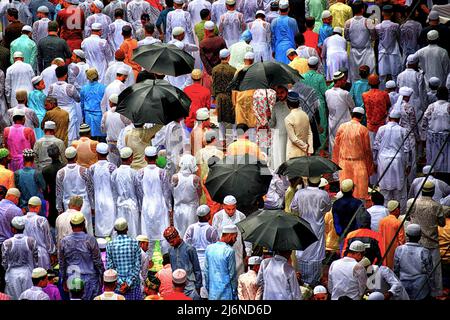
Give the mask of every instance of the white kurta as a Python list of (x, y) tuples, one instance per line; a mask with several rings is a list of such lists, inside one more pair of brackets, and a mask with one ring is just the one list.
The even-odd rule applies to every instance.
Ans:
[(174, 215), (173, 217), (174, 225), (177, 230), (183, 239), (185, 232), (189, 225), (197, 222), (198, 218), (196, 214), (196, 211), (199, 205), (199, 199), (198, 195), (197, 190), (194, 184), (194, 174), (187, 174), (179, 172), (177, 175), (178, 179), (177, 186), (173, 187), (174, 205)]
[[(223, 209), (215, 214), (212, 222), (212, 226), (217, 229), (220, 237), (222, 236), (222, 230), (224, 226), (229, 225), (234, 225), (246, 218), (246, 217), (243, 213), (237, 210), (231, 218)], [(243, 255), (244, 251), (243, 244), (245, 244), (245, 248), (247, 256), (251, 256), (252, 249), (252, 245), (248, 242), (244, 242), (241, 233), (238, 229), (238, 236), (233, 248), (235, 251), (236, 269), (238, 276), (244, 273), (246, 271), (244, 270)]]
[(10, 107), (14, 107), (17, 105), (17, 101), (15, 97), (15, 91), (21, 89), (25, 89), (29, 92), (33, 91), (33, 86), (31, 80), (34, 76), (32, 66), (19, 60), (14, 62), (11, 66), (7, 68), (6, 72), (5, 83), (5, 94), (7, 101), (10, 105)]
[(82, 177), (80, 171), (82, 167), (77, 164), (69, 164), (60, 170), (64, 170), (63, 189), (63, 196), (64, 210), (68, 211), (68, 204), (71, 197), (76, 195), (83, 197), (83, 205), (81, 211), (85, 217), (86, 225), (86, 229), (88, 234), (93, 235), (92, 215), (90, 202), (89, 197), (87, 193), (87, 188), (85, 180)]
[(167, 14), (166, 26), (165, 41), (168, 42), (172, 39), (172, 32), (175, 27), (183, 27), (185, 31), (185, 37), (183, 42), (187, 42), (191, 44), (195, 44), (193, 29), (193, 22), (190, 13), (181, 9), (175, 9)]
[[(35, 240), (27, 237), (22, 234), (15, 234), (12, 238), (6, 240), (2, 246), (2, 250), (3, 256), (2, 265), (6, 271), (5, 276), (6, 287), (5, 288), (5, 293), (13, 299), (18, 299), (21, 294), (26, 290), (32, 287), (32, 279), (31, 281), (32, 270), (37, 266), (38, 258), (37, 245)], [(32, 243), (34, 247), (29, 247)]]
[(263, 287), (263, 295), (262, 300), (302, 300), (301, 290), (297, 280), (295, 269), (288, 263), (287, 259), (276, 254), (274, 257), (262, 260), (257, 278), (257, 282), (258, 286)]
[(141, 228), (141, 232), (151, 240), (162, 240), (164, 231), (169, 225), (169, 210), (166, 204), (166, 200), (164, 195), (163, 184), (166, 183), (165, 178), (167, 172), (160, 172), (163, 170), (153, 165), (148, 165), (142, 169), (143, 173), (142, 181), (140, 182), (143, 193), (142, 205)]
[(392, 75), (395, 78), (400, 72), (402, 68), (400, 48), (399, 42), (398, 42), (400, 31), (399, 25), (389, 20), (385, 20), (378, 24), (375, 28), (379, 39), (378, 50), (378, 54), (379, 72), (380, 76)]
[(98, 162), (92, 165), (89, 169), (93, 181), (94, 187), (95, 209), (95, 235), (98, 237), (107, 237), (112, 235), (114, 228), (114, 223), (116, 219), (116, 207), (114, 201), (112, 201), (113, 195), (111, 181), (111, 174), (117, 167), (106, 160), (99, 160)]
[(431, 77), (435, 77), (439, 78), (442, 84), (445, 82), (450, 71), (450, 65), (449, 56), (446, 50), (442, 48), (435, 44), (431, 44), (417, 51), (416, 54), (419, 59), (419, 67), (423, 70), (426, 81), (428, 82)]
[(116, 79), (108, 85), (105, 89), (104, 95), (102, 100), (101, 103), (101, 108), (103, 113), (109, 110), (110, 109), (109, 104), (109, 99), (112, 94), (116, 94), (118, 95), (126, 88), (125, 84), (121, 81), (117, 79)]
[(325, 97), (329, 112), (328, 122), (329, 121), (328, 127), (329, 129), (329, 139), (330, 155), (334, 146), (335, 137), (339, 126), (343, 123), (351, 120), (351, 113), (355, 105), (353, 100), (349, 92), (337, 87), (333, 87), (325, 92)]
[(255, 62), (268, 61), (272, 59), (271, 52), (271, 31), (270, 24), (266, 22), (261, 19), (257, 19), (254, 21), (249, 23), (248, 28), (252, 35), (252, 40), (250, 43), (251, 46), (255, 55)]
[(141, 15), (144, 13), (150, 14), (148, 15), (151, 16), (151, 5), (147, 2), (143, 0), (132, 0), (134, 1), (130, 1), (127, 5), (127, 17), (129, 22), (132, 23), (133, 28), (135, 32), (138, 28), (142, 26), (141, 21)]
[(218, 28), (220, 25), (220, 18), (223, 14), (227, 12), (227, 9), (225, 4), (225, 0), (217, 0), (212, 4), (211, 11), (211, 21), (213, 21), (217, 26)]
[(350, 83), (360, 79), (358, 69), (360, 65), (367, 65), (370, 69), (370, 73), (373, 73), (375, 65), (374, 51), (371, 45), (371, 39), (375, 32), (374, 27), (370, 19), (368, 19), (362, 16), (355, 16), (355, 17), (347, 21), (345, 25), (344, 35), (347, 41), (349, 41), (351, 46), (349, 60), (349, 77)]
[(46, 96), (47, 95), (51, 85), (57, 82), (58, 80), (56, 76), (55, 71), (58, 66), (55, 64), (51, 64), (50, 66), (44, 69), (41, 73), (45, 86), (44, 90), (43, 88), (43, 92)]
[(117, 218), (125, 218), (128, 223), (128, 235), (133, 238), (134, 238), (141, 233), (140, 218), (139, 203), (135, 187), (136, 176), (137, 172), (128, 165), (123, 165), (123, 164), (113, 172), (111, 176), (111, 184), (113, 192), (113, 196), (117, 209)]
[(125, 86), (127, 87), (132, 85), (135, 83), (135, 79), (134, 74), (132, 67), (126, 64), (122, 61), (112, 61), (114, 62), (110, 62), (103, 79), (101, 82), (107, 86), (115, 80), (117, 76), (117, 70), (122, 67), (124, 67), (128, 69), (128, 76), (126, 81), (125, 82)]
[[(385, 203), (397, 196), (395, 200), (399, 201), (402, 210), (406, 209), (406, 203), (407, 199), (406, 194), (407, 177), (406, 172), (406, 167), (410, 165), (411, 161), (411, 148), (410, 141), (407, 137), (407, 130), (395, 122), (388, 122), (387, 124), (379, 128), (373, 144), (374, 156), (374, 161), (376, 161), (378, 170), (378, 178), (385, 174), (379, 182), (380, 189), (385, 197)], [(390, 191), (396, 192), (392, 195)], [(392, 162), (388, 169), (388, 164)]]
[(312, 229), (319, 241), (314, 242), (303, 251), (297, 251), (297, 258), (303, 261), (322, 261), (325, 257), (325, 228), (324, 217), (327, 212), (331, 210), (331, 201), (326, 191), (320, 189), (315, 187), (309, 187), (297, 191), (291, 204), (291, 211), (298, 212), (299, 216), (309, 222)]
[(374, 205), (367, 209), (367, 211), (371, 217), (371, 224), (370, 229), (374, 231), (378, 232), (380, 220), (389, 215), (389, 212), (387, 208), (383, 205)]
[(51, 268), (50, 261), (50, 254), (54, 254), (56, 252), (56, 248), (50, 231), (50, 226), (47, 219), (32, 212), (28, 212), (25, 216), (26, 220), (25, 225), (24, 235), (35, 239), (38, 247), (38, 255), (39, 259), (38, 266), (43, 268), (47, 270)]
[(272, 130), (272, 153), (271, 168), (274, 170), (278, 169), (279, 166), (286, 161), (287, 134), (286, 128), (284, 120), (290, 111), (285, 102), (278, 101), (275, 105), (272, 111), (272, 115), (269, 121), (269, 125)]
[(108, 67), (108, 63), (113, 60), (113, 54), (111, 48), (108, 43), (106, 39), (102, 39), (97, 35), (92, 35), (87, 38), (85, 38), (81, 44), (81, 47), (84, 52), (86, 56), (86, 62), (92, 67), (96, 68), (98, 72), (99, 78), (100, 83), (105, 75), (105, 74)]
[(132, 26), (131, 23), (128, 22), (121, 19), (117, 19), (113, 21), (115, 22), (110, 23), (107, 30), (108, 34), (108, 41), (110, 45), (114, 52), (118, 50), (123, 42), (124, 39), (122, 35), (122, 28), (127, 25)]
[(347, 45), (346, 40), (340, 35), (335, 34), (325, 39), (322, 49), (322, 57), (326, 62), (327, 71), (326, 74), (326, 80), (332, 80), (334, 72), (338, 71), (342, 67), (348, 68), (348, 64)]
[(255, 15), (258, 10), (263, 10), (264, 8), (264, 4), (262, 0), (241, 0), (239, 3), (239, 7), (237, 7), (237, 10), (242, 13), (243, 13), (245, 23), (248, 23), (254, 20), (255, 20)]
[(245, 29), (243, 28), (244, 20), (242, 13), (235, 10), (233, 11), (228, 11), (221, 15), (219, 24), (220, 26), (219, 31), (220, 29), (221, 34), (225, 41), (228, 48), (229, 48), (235, 43), (239, 41), (242, 33)]
[(361, 300), (366, 288), (367, 278), (366, 271), (363, 266), (359, 264), (355, 259), (349, 257), (345, 257), (335, 261), (331, 265), (329, 270), (328, 287), (332, 300), (337, 300), (342, 296), (346, 296), (354, 300)]
[(86, 76), (86, 70), (90, 68), (90, 67), (87, 63), (83, 62), (80, 62), (76, 63), (72, 63), (69, 65), (69, 69), (68, 82), (76, 87), (79, 92), (83, 86), (89, 82)]
[(416, 115), (419, 119), (425, 110), (428, 104), (427, 105), (426, 85), (424, 79), (423, 73), (416, 71), (411, 68), (407, 68), (397, 76), (397, 87), (408, 87), (413, 90), (413, 94), (411, 95), (409, 103), (414, 106)]
[(47, 18), (41, 18), (43, 19), (34, 22), (33, 25), (32, 38), (35, 42), (37, 45), (41, 39), (48, 36), (48, 23), (51, 21)]
[(195, 25), (203, 20), (201, 18), (200, 15), (200, 11), (203, 9), (208, 9), (210, 12), (212, 6), (210, 2), (206, 0), (191, 0), (188, 5), (187, 10), (190, 14), (192, 18), (192, 22), (194, 26)]
[[(427, 181), (430, 181), (434, 183), (435, 187), (435, 192), (432, 198), (434, 201), (439, 202), (450, 194), (450, 187), (448, 184), (441, 180), (435, 178), (432, 175), (428, 176)], [(419, 177), (415, 179), (414, 179), (412, 183), (409, 191), (408, 198), (413, 198), (421, 194), (421, 187), (425, 178), (426, 177)]]
[(84, 35), (85, 39), (91, 35), (91, 28), (92, 24), (96, 23), (100, 23), (102, 25), (101, 34), (101, 38), (103, 39), (107, 39), (108, 37), (108, 28), (111, 23), (111, 19), (108, 15), (101, 13), (96, 13), (86, 18), (85, 24)]
[(146, 45), (148, 45), (156, 43), (161, 43), (161, 40), (155, 38), (151, 36), (148, 36), (142, 40), (138, 42), (138, 47)]
[(50, 300), (49, 296), (45, 293), (41, 287), (33, 286), (31, 288), (25, 291), (20, 295), (19, 300), (39, 300), (37, 301), (44, 300)]

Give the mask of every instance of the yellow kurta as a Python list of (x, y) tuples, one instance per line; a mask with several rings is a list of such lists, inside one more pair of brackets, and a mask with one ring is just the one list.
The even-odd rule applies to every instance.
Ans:
[(369, 132), (367, 128), (361, 125), (359, 121), (352, 119), (352, 120), (342, 124), (339, 128), (336, 135), (335, 144), (333, 150), (332, 161), (338, 164), (342, 169), (339, 173), (339, 178), (340, 182), (346, 179), (352, 179), (355, 186), (353, 196), (357, 198), (367, 200), (368, 198), (368, 187), (369, 177), (374, 171), (373, 159), (369, 136)]
[(232, 91), (232, 97), (233, 105), (235, 106), (235, 110), (236, 124), (244, 123), (250, 128), (256, 127), (256, 119), (253, 108), (253, 95), (256, 90), (248, 90), (244, 91)]
[(353, 13), (351, 7), (343, 3), (338, 2), (333, 5), (329, 6), (329, 10), (333, 18), (332, 21), (332, 27), (339, 27), (344, 28), (345, 24), (345, 22), (353, 17)]
[(295, 109), (292, 109), (289, 115), (284, 120), (288, 137), (287, 144), (286, 155), (286, 159), (288, 160), (294, 157), (304, 156), (310, 153), (310, 154), (314, 153), (313, 144), (313, 137), (311, 129), (308, 115), (304, 111), (299, 108)]
[(289, 64), (290, 67), (296, 70), (301, 74), (305, 73), (309, 71), (308, 63), (307, 59), (301, 57), (297, 57), (293, 59)]

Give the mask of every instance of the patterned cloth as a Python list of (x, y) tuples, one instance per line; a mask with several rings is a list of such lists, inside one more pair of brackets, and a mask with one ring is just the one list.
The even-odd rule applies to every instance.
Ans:
[[(107, 251), (107, 269), (115, 269), (118, 273), (118, 288), (122, 283), (126, 282), (130, 288), (128, 295), (134, 296), (135, 292), (132, 289), (140, 289), (140, 279), (139, 275), (141, 270), (141, 250), (139, 246), (138, 241), (126, 235), (118, 235), (115, 239), (107, 244), (106, 253)], [(131, 299), (126, 294), (125, 296), (127, 300)]]
[(227, 63), (222, 63), (213, 68), (212, 73), (212, 94), (216, 99), (218, 122), (222, 122), (235, 123), (235, 114), (234, 109), (231, 98), (231, 91), (227, 90), (229, 84), (233, 78), (236, 71), (236, 69)]
[(256, 142), (262, 150), (268, 149), (270, 147), (271, 135), (271, 131), (269, 127), (268, 119), (276, 102), (276, 92), (271, 89), (259, 89), (254, 92), (253, 97), (253, 109), (256, 119)]

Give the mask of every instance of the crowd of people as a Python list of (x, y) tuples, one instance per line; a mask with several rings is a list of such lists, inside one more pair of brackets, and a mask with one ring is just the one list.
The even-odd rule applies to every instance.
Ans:
[[(447, 299), (450, 286), (450, 143), (450, 113), (449, 6), (436, 1), (254, 0), (130, 0), (30, 0), (1, 2), (2, 42), (0, 46), (0, 262), (0, 300), (346, 300), (398, 300)], [(165, 125), (150, 123), (134, 123), (116, 110), (121, 107), (119, 96), (126, 88), (148, 80), (166, 81), (186, 94), (191, 100), (189, 114)], [(267, 193), (249, 206), (240, 204), (233, 192), (217, 203), (205, 185), (211, 165), (220, 158), (251, 155), (269, 167), (272, 177)], [(279, 209), (308, 221), (318, 240), (303, 250), (274, 250), (246, 241), (237, 225), (257, 209)], [(192, 55), (196, 63), (191, 73), (177, 76), (167, 75), (144, 69), (132, 59), (135, 48), (164, 42)], [(284, 63), (301, 75), (301, 81), (239, 92), (232, 84), (242, 79), (253, 65), (268, 61)], [(341, 169), (333, 174), (304, 177), (279, 175), (276, 169), (287, 160), (318, 155), (334, 161)]]

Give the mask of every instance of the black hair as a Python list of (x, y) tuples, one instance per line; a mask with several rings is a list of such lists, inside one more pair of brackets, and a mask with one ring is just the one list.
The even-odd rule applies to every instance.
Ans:
[(247, 132), (249, 129), (248, 125), (244, 123), (239, 123), (238, 125), (237, 123), (236, 130), (237, 131), (243, 131), (243, 133)]
[(122, 35), (125, 36), (131, 36), (132, 32), (132, 30), (131, 26), (127, 25), (126, 25), (122, 27)]
[(210, 12), (210, 10), (205, 8), (206, 9), (202, 9), (200, 12), (200, 16), (202, 20), (204, 20), (209, 16)]
[(305, 41), (304, 35), (300, 32), (296, 34), (294, 40), (295, 38), (295, 42), (297, 46), (299, 46), (304, 45)]
[(307, 17), (305, 20), (305, 24), (307, 28), (313, 28), (315, 24), (315, 18), (313, 17)]
[(49, 21), (48, 24), (48, 32), (57, 32), (58, 30), (58, 23), (55, 21)]
[(149, 23), (144, 26), (146, 27), (144, 27), (146, 32), (150, 34), (153, 34), (155, 29), (155, 25), (153, 23)]
[(448, 99), (449, 93), (448, 89), (444, 86), (442, 86), (437, 89), (437, 91), (436, 96), (438, 100), (443, 100), (447, 101)]
[(384, 201), (384, 196), (379, 192), (373, 192), (371, 195), (371, 199), (374, 205), (383, 205)]
[(8, 8), (7, 10), (7, 14), (10, 16), (16, 18), (14, 19), (18, 19), (18, 10), (15, 8)]
[(170, 264), (170, 257), (169, 253), (164, 253), (162, 259), (163, 257), (163, 261), (162, 262), (163, 266), (169, 264)]
[(120, 17), (124, 17), (124, 10), (121, 8), (116, 8), (114, 12), (114, 16), (115, 18)]

